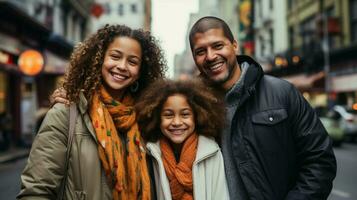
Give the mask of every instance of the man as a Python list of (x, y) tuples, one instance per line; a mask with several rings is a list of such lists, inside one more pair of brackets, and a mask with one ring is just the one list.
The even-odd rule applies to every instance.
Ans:
[(288, 82), (264, 74), (260, 65), (250, 57), (241, 55), (236, 56), (238, 46), (227, 24), (219, 18), (213, 17), (203, 17), (194, 24), (190, 32), (189, 39), (194, 60), (204, 80), (216, 88), (225, 92), (228, 125), (222, 134), (221, 146), (224, 158), (227, 178), (231, 199), (255, 199), (260, 200), (267, 199), (271, 200), (290, 199), (314, 199), (318, 200), (327, 199), (332, 187), (332, 182), (336, 174), (336, 160), (331, 146), (331, 142), (323, 126), (313, 110), (298, 91)]

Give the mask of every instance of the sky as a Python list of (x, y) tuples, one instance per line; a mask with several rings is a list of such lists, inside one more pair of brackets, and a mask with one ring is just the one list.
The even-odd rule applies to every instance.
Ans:
[(152, 32), (155, 37), (160, 41), (160, 44), (165, 53), (168, 64), (169, 69), (168, 70), (167, 76), (172, 78), (173, 74), (174, 58), (175, 54), (179, 54), (184, 50), (187, 38), (186, 39), (186, 34), (188, 26), (190, 13), (194, 13), (198, 11), (198, 0), (152, 0)]

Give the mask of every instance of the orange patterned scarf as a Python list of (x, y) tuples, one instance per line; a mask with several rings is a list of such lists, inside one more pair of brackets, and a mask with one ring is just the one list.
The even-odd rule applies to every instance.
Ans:
[(177, 163), (174, 155), (173, 150), (167, 138), (160, 139), (160, 146), (162, 153), (162, 157), (165, 170), (166, 174), (168, 177), (170, 187), (173, 200), (193, 200), (193, 188), (192, 169), (193, 163), (196, 157), (198, 141), (198, 136), (195, 132), (188, 137), (184, 143), (181, 151), (179, 164)]
[(135, 199), (150, 200), (150, 182), (146, 162), (144, 144), (140, 135), (136, 121), (136, 114), (133, 109), (133, 98), (129, 95), (125, 96), (121, 103), (111, 97), (102, 86), (99, 92), (94, 94), (90, 110), (90, 115), (96, 134), (98, 142), (98, 150), (100, 159), (109, 183), (113, 188), (113, 200), (124, 199)]

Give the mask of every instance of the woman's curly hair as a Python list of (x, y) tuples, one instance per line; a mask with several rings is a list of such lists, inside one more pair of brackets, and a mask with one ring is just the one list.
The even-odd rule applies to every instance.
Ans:
[(142, 54), (142, 60), (139, 79), (138, 78), (139, 87), (134, 96), (136, 96), (142, 92), (148, 85), (156, 80), (164, 78), (167, 67), (161, 48), (157, 45), (157, 41), (148, 31), (144, 31), (141, 29), (132, 29), (124, 25), (106, 25), (88, 38), (83, 43), (79, 43), (75, 48), (71, 56), (68, 71), (66, 72), (65, 79), (63, 86), (67, 93), (67, 99), (72, 102), (78, 102), (80, 93), (82, 91), (87, 99), (91, 99), (94, 91), (97, 90), (102, 83), (102, 79), (101, 70), (107, 48), (117, 37), (128, 37), (138, 41), (141, 46)]
[(225, 108), (223, 102), (214, 95), (210, 89), (200, 81), (188, 80), (183, 81), (159, 80), (152, 84), (141, 96), (135, 106), (137, 114), (137, 119), (143, 138), (149, 142), (155, 142), (163, 136), (160, 127), (162, 106), (169, 97), (175, 94), (181, 94), (185, 96), (189, 105), (192, 109), (194, 114), (195, 126), (196, 133), (218, 139), (221, 131), (225, 124)]

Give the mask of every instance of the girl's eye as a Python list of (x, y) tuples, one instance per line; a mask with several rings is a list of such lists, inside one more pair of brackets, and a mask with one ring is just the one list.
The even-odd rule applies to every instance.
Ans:
[(166, 118), (174, 117), (173, 116), (173, 114), (171, 113), (163, 113), (162, 116)]
[(182, 113), (182, 116), (187, 117), (188, 117), (192, 114), (188, 112), (184, 112), (186, 113)]

